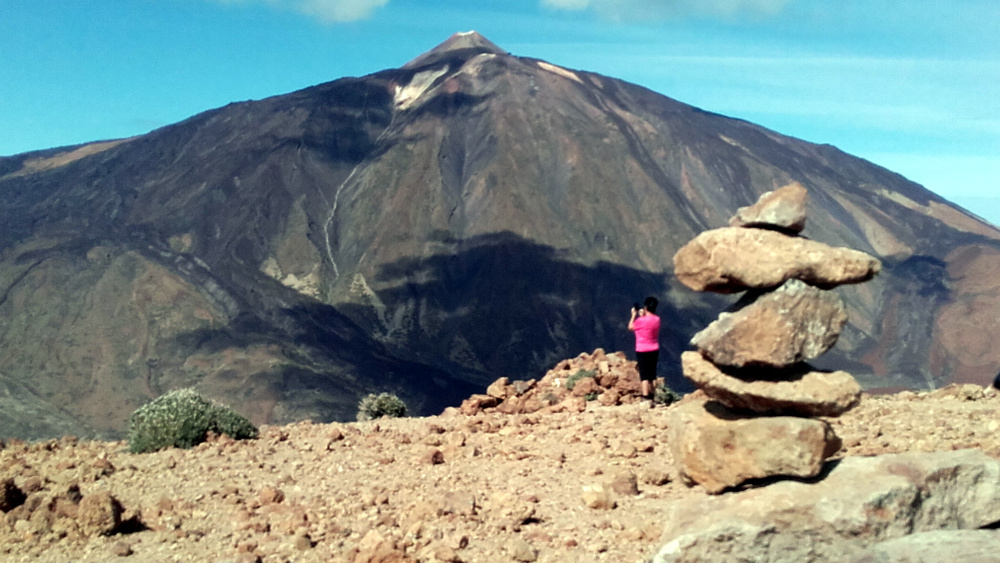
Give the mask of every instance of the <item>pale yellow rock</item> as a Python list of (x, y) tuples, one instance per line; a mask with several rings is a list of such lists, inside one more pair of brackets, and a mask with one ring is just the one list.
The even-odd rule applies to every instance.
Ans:
[(880, 272), (882, 262), (866, 253), (846, 248), (839, 248), (805, 238), (789, 236), (772, 230), (726, 227), (702, 232), (676, 253), (673, 260), (675, 274), (682, 283), (693, 290), (732, 293), (751, 288), (766, 288), (775, 287), (790, 279), (799, 279), (813, 285), (828, 287), (868, 281)]

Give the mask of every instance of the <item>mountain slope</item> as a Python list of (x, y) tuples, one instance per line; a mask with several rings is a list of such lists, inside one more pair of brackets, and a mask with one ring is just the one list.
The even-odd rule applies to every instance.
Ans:
[(675, 283), (669, 270), (675, 249), (704, 229), (722, 226), (734, 211), (769, 190), (797, 180), (811, 190), (807, 237), (876, 254), (886, 263), (884, 274), (868, 285), (840, 289), (850, 308), (850, 324), (827, 364), (852, 370), (867, 387), (932, 387), (951, 380), (985, 382), (1000, 368), (997, 324), (1000, 287), (992, 273), (1000, 250), (1000, 232), (903, 177), (830, 147), (790, 138), (752, 124), (699, 110), (629, 83), (507, 54), (477, 34), (461, 34), (398, 69), (327, 83), (287, 95), (225, 106), (141, 137), (0, 158), (0, 378), (97, 433), (120, 433), (131, 409), (168, 388), (193, 385), (247, 413), (256, 422), (349, 419), (360, 394), (383, 389), (400, 393), (417, 413), (434, 413), (503, 375), (527, 380), (559, 360), (595, 348), (629, 349), (629, 335), (623, 328), (630, 305), (648, 294), (660, 295), (665, 323), (661, 371), (679, 387), (677, 357), (693, 333), (712, 319), (730, 298), (694, 294)]

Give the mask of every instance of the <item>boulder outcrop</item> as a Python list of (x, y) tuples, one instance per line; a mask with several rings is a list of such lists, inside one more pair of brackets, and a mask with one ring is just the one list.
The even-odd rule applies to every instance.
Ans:
[(960, 561), (964, 563), (992, 563), (997, 561), (1000, 550), (1000, 531), (989, 529), (975, 530), (940, 530), (913, 534), (885, 541), (874, 545), (861, 554), (851, 559), (849, 563), (938, 563), (944, 561)]
[(574, 358), (561, 361), (544, 375), (541, 380), (513, 381), (506, 377), (501, 377), (488, 386), (486, 394), (477, 394), (464, 401), (458, 409), (460, 413), (471, 416), (483, 412), (490, 413), (494, 412), (513, 415), (534, 413), (577, 412), (585, 408), (585, 401), (595, 400), (604, 406), (627, 404), (640, 400), (640, 387), (636, 362), (628, 360), (623, 352), (606, 353), (602, 348), (590, 353), (583, 353)]
[(853, 457), (829, 464), (828, 473), (814, 482), (782, 481), (769, 486), (712, 498), (692, 498), (668, 505), (664, 516), (665, 526), (661, 540), (664, 545), (653, 559), (654, 563), (676, 563), (717, 560), (719, 553), (726, 553), (726, 560), (777, 563), (809, 561), (849, 561), (862, 555), (869, 546), (913, 533), (952, 528), (971, 530), (1000, 522), (1000, 462), (975, 449), (949, 452)]

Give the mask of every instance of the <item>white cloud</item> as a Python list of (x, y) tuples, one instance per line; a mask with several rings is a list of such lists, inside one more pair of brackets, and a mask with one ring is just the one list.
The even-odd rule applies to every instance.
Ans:
[(546, 7), (557, 9), (576, 10), (581, 10), (586, 9), (591, 2), (590, 0), (542, 0), (542, 5)]
[(253, 2), (262, 2), (281, 9), (295, 11), (315, 18), (325, 23), (343, 23), (365, 19), (371, 16), (375, 10), (388, 4), (389, 0), (210, 0), (227, 4), (237, 4)]
[(601, 17), (616, 21), (637, 21), (676, 18), (693, 16), (702, 17), (732, 17), (740, 15), (769, 16), (778, 13), (794, 0), (540, 0), (543, 6), (551, 9), (578, 10), (591, 9)]
[(308, 15), (316, 17), (325, 22), (349, 22), (368, 18), (376, 9), (386, 5), (390, 0), (300, 0), (296, 2), (299, 11)]

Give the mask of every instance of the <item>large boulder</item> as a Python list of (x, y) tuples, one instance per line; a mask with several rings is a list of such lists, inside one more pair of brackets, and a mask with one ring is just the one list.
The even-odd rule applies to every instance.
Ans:
[(834, 346), (847, 319), (846, 308), (841, 298), (834, 292), (821, 290), (796, 279), (790, 279), (773, 291), (761, 294), (749, 294), (737, 303), (732, 312), (725, 312), (691, 339), (691, 343), (715, 364), (736, 367), (751, 365), (780, 368), (818, 357)]
[(912, 534), (876, 544), (861, 554), (851, 559), (849, 563), (939, 563), (943, 561), (959, 561), (963, 563), (994, 563), (1000, 559), (1000, 530), (942, 530)]
[(806, 220), (806, 206), (808, 198), (807, 190), (800, 183), (794, 182), (779, 189), (762, 194), (756, 203), (751, 206), (738, 208), (737, 212), (729, 221), (729, 225), (735, 227), (747, 227), (774, 228), (794, 233), (801, 232), (804, 228)]
[(917, 453), (849, 458), (828, 464), (828, 474), (813, 482), (783, 481), (764, 487), (716, 497), (691, 497), (665, 506), (662, 547), (653, 559), (653, 563), (678, 563), (720, 560), (721, 553), (725, 560), (767, 563), (830, 562), (851, 561), (873, 544), (912, 533), (946, 529), (974, 529), (1000, 522), (1000, 463), (976, 449), (949, 452)]
[(799, 477), (813, 477), (819, 473), (826, 458), (839, 449), (840, 443), (829, 424), (820, 420), (784, 416), (774, 417), (756, 417), (743, 415), (707, 398), (703, 397), (686, 401), (672, 410), (669, 423), (670, 432), (669, 443), (675, 464), (681, 477), (687, 481), (699, 484), (711, 493), (718, 493), (750, 480), (780, 476)]
[(882, 264), (879, 260), (863, 252), (846, 248), (838, 248), (804, 238), (789, 236), (772, 230), (726, 227), (703, 232), (679, 250), (673, 257), (675, 274), (680, 281), (693, 290), (731, 293), (753, 288), (774, 288), (789, 279), (799, 279), (812, 285), (827, 287), (867, 281), (879, 273)]
[[(740, 370), (738, 376), (728, 374), (695, 351), (687, 351), (680, 356), (684, 375), (709, 396), (730, 408), (751, 410), (760, 414), (810, 416), (839, 416), (857, 404), (861, 396), (861, 388), (853, 376), (843, 371), (827, 372), (811, 371), (807, 365), (779, 371), (751, 369)], [(754, 379), (743, 379), (748, 376)]]

